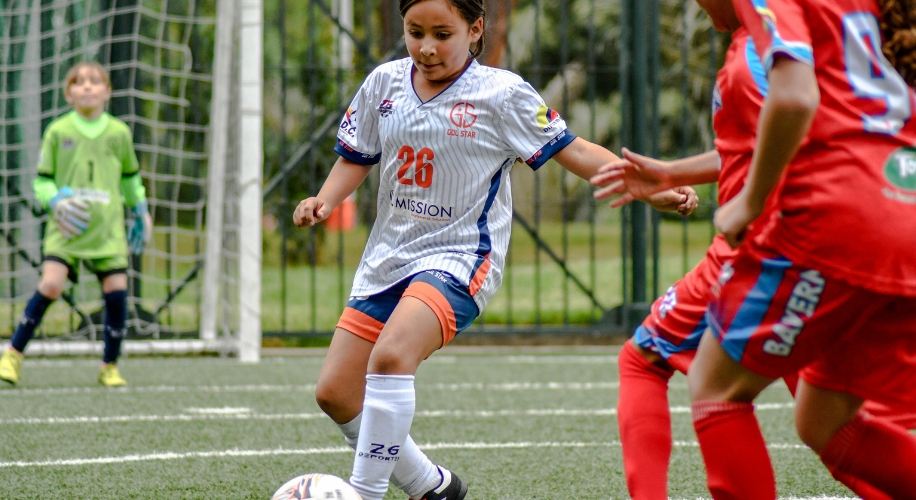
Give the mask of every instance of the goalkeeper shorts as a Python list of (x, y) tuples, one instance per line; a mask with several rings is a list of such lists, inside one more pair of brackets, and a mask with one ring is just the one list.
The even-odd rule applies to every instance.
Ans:
[(59, 251), (45, 256), (43, 260), (55, 262), (65, 265), (68, 270), (68, 277), (74, 284), (79, 282), (78, 265), (80, 261), (92, 272), (95, 273), (100, 282), (109, 276), (117, 274), (126, 274), (128, 267), (128, 259), (127, 255), (122, 255), (109, 257), (86, 259), (82, 259)]

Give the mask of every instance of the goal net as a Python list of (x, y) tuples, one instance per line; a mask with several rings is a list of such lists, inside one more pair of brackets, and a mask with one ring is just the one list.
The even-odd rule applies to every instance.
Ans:
[[(129, 275), (129, 329), (125, 352), (169, 352), (212, 351), (239, 353), (243, 359), (256, 360), (261, 333), (252, 315), (259, 317), (259, 285), (251, 285), (260, 257), (260, 159), (260, 130), (251, 132), (251, 122), (260, 121), (260, 71), (240, 71), (244, 64), (260, 64), (260, 0), (0, 0), (0, 176), (0, 333), (0, 337), (10, 337), (39, 281), (42, 237), (48, 218), (35, 201), (32, 189), (43, 129), (53, 120), (69, 111), (61, 84), (68, 69), (79, 61), (96, 60), (109, 70), (113, 91), (108, 111), (130, 125), (154, 221), (153, 240), (141, 257), (131, 257)], [(78, 280), (49, 310), (27, 352), (40, 354), (100, 352), (104, 317), (100, 285), (90, 270), (81, 266)], [(246, 242), (258, 241), (256, 253)], [(248, 206), (256, 196), (256, 209)], [(223, 197), (214, 204), (214, 193)], [(243, 343), (249, 351), (240, 354)]]

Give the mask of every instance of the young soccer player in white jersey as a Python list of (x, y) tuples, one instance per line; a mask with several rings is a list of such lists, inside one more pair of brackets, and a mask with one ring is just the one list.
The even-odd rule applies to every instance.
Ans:
[[(70, 69), (66, 76), (64, 94), (74, 110), (52, 122), (45, 130), (34, 188), (36, 198), (51, 214), (44, 241), (42, 274), (38, 289), (28, 303), (9, 347), (0, 358), (0, 379), (12, 384), (18, 383), (24, 350), (49, 305), (61, 295), (67, 280), (76, 281), (78, 261), (83, 261), (97, 276), (101, 283), (106, 310), (103, 361), (98, 380), (102, 385), (114, 387), (127, 385), (116, 365), (126, 328), (128, 243), (132, 252), (139, 254), (150, 238), (152, 226), (130, 130), (126, 124), (103, 111), (111, 95), (110, 79), (104, 68), (96, 62), (82, 62)], [(129, 235), (125, 234), (124, 205), (130, 206), (133, 216)]]
[[(354, 281), (351, 297), (336, 330), (315, 390), (319, 405), (338, 424), (356, 453), (350, 482), (365, 500), (381, 500), (388, 489), (389, 479), (414, 499), (463, 499), (468, 486), (448, 470), (434, 465), (408, 436), (415, 408), (414, 373), (421, 362), (471, 324), (500, 285), (512, 218), (509, 172), (518, 157), (535, 170), (551, 158), (586, 180), (601, 166), (618, 158), (605, 149), (573, 135), (557, 112), (549, 109), (534, 89), (514, 73), (479, 65), (474, 58), (483, 50), (484, 0), (400, 0), (409, 58), (383, 64), (369, 75), (352, 102), (338, 132), (337, 161), (317, 196), (301, 201), (293, 216), (297, 226), (310, 226), (322, 220), (367, 177), (371, 166), (379, 162), (381, 169), (377, 217)], [(696, 206), (696, 194), (687, 187), (646, 200), (658, 208), (688, 212)]]

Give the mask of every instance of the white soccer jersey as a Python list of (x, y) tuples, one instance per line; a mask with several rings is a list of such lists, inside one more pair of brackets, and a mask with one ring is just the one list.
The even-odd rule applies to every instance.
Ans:
[(535, 170), (575, 138), (559, 115), (545, 105), (538, 93), (517, 74), (472, 62), (463, 74), (446, 89), (424, 104), (417, 95), (412, 84), (413, 60), (406, 58), (381, 65), (369, 75), (354, 98), (339, 128), (336, 152), (348, 160), (365, 165), (381, 164), (376, 220), (355, 277), (351, 297), (363, 297), (381, 292), (407, 277), (426, 270), (445, 270), (468, 287), (481, 312), (500, 286), (511, 229), (512, 205), (509, 173), (517, 157), (523, 159)]

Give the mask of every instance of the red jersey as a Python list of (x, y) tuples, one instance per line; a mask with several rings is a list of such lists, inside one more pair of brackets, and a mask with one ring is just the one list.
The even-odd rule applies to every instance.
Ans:
[(879, 293), (916, 296), (916, 136), (916, 121), (910, 119), (916, 104), (916, 96), (882, 54), (876, 0), (735, 0), (736, 11), (753, 39), (765, 69), (771, 69), (776, 54), (813, 65), (820, 92), (820, 104), (806, 141), (788, 167), (778, 201), (782, 216), (772, 228), (767, 243), (797, 264), (816, 268), (824, 274)]
[(744, 186), (756, 141), (756, 131), (759, 114), (768, 86), (765, 71), (746, 29), (740, 28), (733, 33), (732, 41), (726, 53), (724, 65), (718, 72), (712, 102), (712, 120), (715, 133), (715, 147), (721, 159), (719, 176), (718, 201), (721, 206), (734, 197)]

